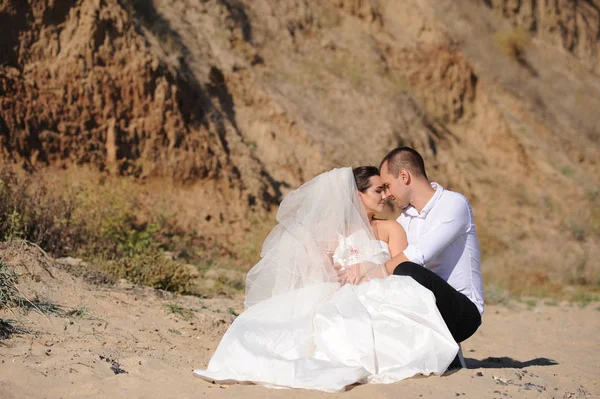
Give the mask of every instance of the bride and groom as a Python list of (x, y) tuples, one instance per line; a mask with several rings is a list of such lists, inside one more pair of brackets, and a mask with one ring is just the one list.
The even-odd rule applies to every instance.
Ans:
[[(195, 370), (193, 374), (206, 380), (225, 382), (242, 381), (280, 388), (289, 387), (338, 392), (355, 383), (391, 383), (419, 374), (442, 374), (457, 362), (458, 344), (472, 335), (482, 322), (483, 298), (479, 249), (470, 205), (465, 197), (428, 181), (422, 157), (412, 148), (398, 147), (386, 155), (378, 169), (371, 166), (335, 169), (321, 174), (292, 192), (282, 201), (277, 216), (278, 224), (264, 241), (260, 261), (247, 273), (245, 310), (232, 324), (222, 339), (206, 370)], [(388, 196), (404, 210), (397, 221), (377, 219), (374, 215), (382, 211)]]

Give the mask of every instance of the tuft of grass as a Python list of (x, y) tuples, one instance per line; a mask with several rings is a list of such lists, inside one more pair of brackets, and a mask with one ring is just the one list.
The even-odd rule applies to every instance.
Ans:
[[(584, 286), (592, 284), (586, 273), (586, 269), (588, 258), (587, 251), (585, 251), (584, 254), (575, 267), (566, 271), (565, 272), (565, 279), (568, 284), (573, 285), (579, 285)], [(577, 234), (580, 230), (574, 230), (573, 233), (578, 241), (582, 241)], [(584, 234), (582, 231), (580, 234)]]
[[(17, 287), (18, 281), (18, 277), (14, 271), (0, 259), (0, 307), (12, 312), (14, 308), (25, 313), (33, 309), (43, 314), (52, 313), (58, 313), (62, 312), (62, 307), (48, 302), (30, 301), (21, 294)], [(5, 319), (0, 319), (0, 339), (7, 339), (16, 334), (30, 334), (31, 330), (18, 326), (19, 322), (15, 320)]]
[(485, 298), (485, 303), (490, 305), (505, 304), (509, 303), (509, 295), (507, 291), (503, 288), (497, 285), (489, 284), (491, 285), (486, 285), (484, 292)]
[(55, 314), (61, 316), (66, 314), (65, 308), (60, 305), (51, 302), (45, 301), (33, 300), (31, 301), (27, 301), (23, 306), (28, 310), (35, 310), (43, 314)]
[(79, 307), (65, 313), (66, 315), (78, 318), (80, 319), (84, 317), (89, 313), (89, 308), (85, 305), (83, 305)]
[(21, 334), (29, 334), (32, 332), (29, 330), (18, 326), (19, 323), (15, 320), (7, 319), (0, 319), (0, 340), (9, 339), (12, 335)]
[(0, 307), (7, 309), (15, 307), (22, 308), (26, 301), (22, 296), (17, 287), (18, 279), (16, 273), (3, 262), (0, 259)]
[(562, 167), (560, 170), (563, 175), (567, 177), (571, 177), (574, 175), (574, 171), (572, 168), (565, 166), (567, 167)]
[(592, 303), (600, 301), (600, 294), (598, 293), (590, 292), (586, 290), (578, 289), (571, 295), (570, 300), (579, 306), (579, 307), (584, 308), (588, 306)]
[(536, 299), (522, 299), (521, 302), (525, 304), (529, 309), (531, 309), (537, 306), (538, 302)]
[[(573, 220), (572, 219), (569, 223), (569, 228), (572, 234), (576, 240), (581, 242), (585, 240), (585, 236), (586, 234), (585, 230), (580, 224)], [(585, 261), (583, 261), (583, 265), (577, 266), (585, 268)]]
[(170, 328), (170, 329), (167, 330), (172, 333), (177, 335), (181, 335), (181, 331), (179, 330)]
[(215, 288), (219, 291), (222, 291), (226, 287), (230, 287), (237, 291), (242, 291), (245, 285), (243, 280), (239, 278), (230, 278), (224, 274), (222, 274), (217, 277)]
[(194, 277), (191, 272), (185, 265), (180, 262), (169, 259), (160, 254), (150, 254), (138, 254), (131, 257), (125, 257), (114, 260), (98, 259), (97, 263), (100, 268), (111, 274), (121, 278), (124, 278), (135, 283), (150, 286), (154, 288), (181, 293), (189, 292)]
[(173, 314), (182, 318), (183, 320), (188, 321), (194, 318), (195, 317), (194, 312), (193, 310), (188, 308), (182, 307), (182, 306), (175, 303), (168, 303), (164, 305), (168, 313)]
[(88, 311), (86, 306), (74, 311), (68, 312), (60, 305), (47, 301), (41, 301), (35, 298), (31, 300), (24, 297), (17, 288), (18, 278), (15, 272), (10, 267), (0, 260), (0, 307), (4, 308), (8, 310), (17, 309), (24, 313), (34, 310), (42, 314), (56, 314), (62, 316), (72, 314), (80, 315), (83, 310)]
[(351, 53), (340, 51), (332, 54), (331, 57), (324, 59), (324, 63), (318, 63), (311, 61), (306, 61), (305, 70), (312, 75), (316, 75), (323, 70), (324, 70), (343, 80), (349, 82), (352, 88), (359, 91), (367, 87), (366, 84), (365, 78), (368, 74), (367, 68), (364, 64), (364, 60), (358, 59)]
[(396, 70), (393, 69), (389, 71), (390, 88), (394, 94), (401, 93), (411, 93), (413, 90), (409, 80), (407, 77)]
[(521, 62), (524, 58), (527, 46), (529, 45), (530, 39), (528, 32), (521, 28), (517, 28), (512, 30), (498, 32), (495, 34), (493, 39), (495, 43), (505, 55), (514, 60)]

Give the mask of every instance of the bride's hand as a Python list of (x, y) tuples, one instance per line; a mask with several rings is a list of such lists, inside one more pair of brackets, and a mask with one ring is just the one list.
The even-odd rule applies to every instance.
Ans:
[(338, 281), (341, 285), (350, 284), (356, 285), (373, 279), (382, 278), (386, 278), (388, 274), (384, 264), (380, 265), (370, 262), (364, 262), (362, 263), (354, 264), (346, 267), (342, 267), (337, 262), (334, 266), (335, 271), (336, 270)]
[(362, 269), (362, 264), (356, 264), (345, 267), (338, 264), (340, 263), (334, 263), (334, 269), (337, 274), (338, 281), (342, 286), (346, 284), (351, 284), (355, 285), (359, 284), (363, 276)]

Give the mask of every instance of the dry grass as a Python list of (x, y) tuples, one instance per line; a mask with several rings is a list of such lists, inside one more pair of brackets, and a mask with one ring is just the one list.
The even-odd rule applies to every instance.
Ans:
[(163, 250), (173, 250), (181, 253), (180, 248), (190, 249), (190, 242), (194, 240), (194, 233), (181, 230), (166, 212), (158, 212), (143, 202), (143, 186), (126, 178), (112, 180), (99, 173), (84, 173), (77, 179), (53, 179), (50, 174), (40, 176), (20, 174), (6, 168), (0, 176), (0, 241), (27, 240), (39, 246), (56, 257), (70, 255), (94, 260), (96, 265), (115, 276), (129, 279), (134, 282), (177, 292), (185, 292), (189, 288), (192, 277), (183, 263), (170, 260), (162, 256)]
[(488, 303), (503, 303), (509, 298), (523, 296), (531, 297), (552, 298), (577, 302), (596, 300), (600, 299), (600, 283), (597, 279), (597, 273), (593, 267), (586, 263), (572, 263), (562, 250), (567, 252), (574, 248), (567, 246), (560, 248), (549, 249), (544, 253), (540, 253), (538, 248), (531, 246), (529, 253), (511, 248), (506, 253), (483, 259), (484, 292)]
[(16, 307), (19, 308), (23, 307), (26, 301), (25, 300), (17, 288), (18, 279), (16, 273), (7, 265), (4, 262), (0, 260), (0, 308), (9, 309)]
[[(13, 313), (15, 308), (20, 310), (27, 309), (30, 302), (25, 299), (17, 288), (18, 278), (14, 270), (7, 265), (0, 259), (0, 310), (7, 310)], [(20, 322), (10, 319), (4, 319), (0, 318), (0, 340), (9, 338), (15, 334), (25, 334), (30, 333), (30, 331), (19, 326)]]
[(193, 309), (187, 308), (184, 307), (175, 303), (168, 303), (164, 305), (164, 306), (167, 313), (175, 315), (185, 321), (189, 321), (195, 318), (195, 313)]
[[(91, 267), (134, 282), (176, 292), (186, 292), (204, 296), (243, 294), (245, 273), (258, 262), (263, 241), (276, 223), (273, 215), (252, 217), (247, 222), (248, 227), (239, 234), (242, 238), (208, 245), (190, 223), (184, 226), (180, 222), (183, 205), (173, 206), (173, 201), (152, 199), (156, 192), (164, 192), (164, 198), (175, 196), (160, 186), (152, 187), (128, 178), (110, 178), (89, 170), (76, 178), (72, 176), (53, 179), (51, 174), (41, 176), (19, 176), (5, 173), (0, 180), (0, 239), (26, 239), (38, 244), (54, 256), (76, 256), (86, 259)], [(488, 302), (502, 302), (512, 295), (525, 295), (579, 299), (583, 296), (570, 287), (579, 287), (592, 293), (600, 291), (600, 280), (597, 263), (598, 249), (593, 245), (599, 234), (598, 203), (600, 196), (590, 190), (588, 202), (572, 211), (551, 200), (547, 194), (546, 200), (524, 195), (517, 186), (514, 199), (525, 204), (542, 201), (540, 212), (563, 217), (556, 236), (550, 236), (544, 225), (526, 224), (509, 227), (503, 213), (495, 207), (476, 215), (479, 237), (481, 242), (486, 295)], [(540, 236), (555, 244), (547, 246), (539, 245)], [(177, 253), (176, 259), (165, 258), (164, 251)], [(187, 212), (185, 220), (191, 220)]]
[(515, 28), (515, 29), (497, 32), (493, 39), (495, 43), (505, 55), (514, 60), (518, 61), (522, 60), (530, 41), (530, 36), (527, 31), (521, 28)]
[(102, 260), (98, 259), (94, 262), (101, 268), (111, 274), (138, 284), (147, 285), (159, 289), (181, 293), (189, 292), (194, 278), (189, 269), (183, 264), (169, 259), (160, 254), (147, 253), (145, 254), (136, 254), (130, 257), (123, 257), (113, 260)]
[(0, 340), (9, 339), (12, 335), (19, 334), (28, 334), (32, 332), (27, 329), (19, 326), (21, 323), (15, 320), (9, 319), (0, 319)]
[[(39, 281), (42, 277), (38, 274), (43, 271), (48, 272), (47, 277), (53, 278), (47, 264), (47, 255), (37, 245), (22, 241), (15, 241), (2, 244), (2, 256), (9, 260), (7, 264), (0, 257), (0, 311), (4, 314), (18, 314), (25, 315), (33, 311), (45, 316), (51, 315), (67, 318), (95, 318), (89, 315), (88, 306), (81, 306), (77, 308), (71, 308), (39, 298), (37, 291), (30, 299), (17, 286), (27, 280)], [(0, 318), (0, 339), (7, 339), (16, 334), (29, 334), (34, 332), (22, 326), (21, 317), (17, 317), (18, 320)]]
[[(262, 249), (262, 244), (272, 229), (276, 226), (277, 222), (274, 215), (266, 217), (255, 217), (250, 220), (250, 227), (248, 233), (246, 234), (247, 238), (236, 245), (232, 249), (235, 254), (235, 258), (225, 259), (225, 261), (236, 269), (244, 271), (250, 270), (260, 259), (260, 253)], [(224, 263), (223, 258), (220, 262)]]
[(5, 241), (16, 239), (26, 239), (58, 254), (68, 252), (82, 245), (82, 236), (83, 220), (74, 220), (73, 215), (76, 206), (76, 200), (68, 193), (64, 195), (56, 193), (44, 183), (35, 181), (34, 177), (21, 175), (10, 169), (4, 169), (0, 174), (0, 240)]

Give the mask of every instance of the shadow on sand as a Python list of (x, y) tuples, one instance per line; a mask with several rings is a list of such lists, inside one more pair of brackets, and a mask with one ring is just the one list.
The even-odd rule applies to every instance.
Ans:
[(465, 361), (469, 369), (486, 368), (517, 368), (519, 369), (531, 366), (553, 366), (559, 363), (549, 358), (537, 358), (526, 361), (520, 361), (507, 357), (489, 357), (481, 360), (470, 358), (465, 358)]

